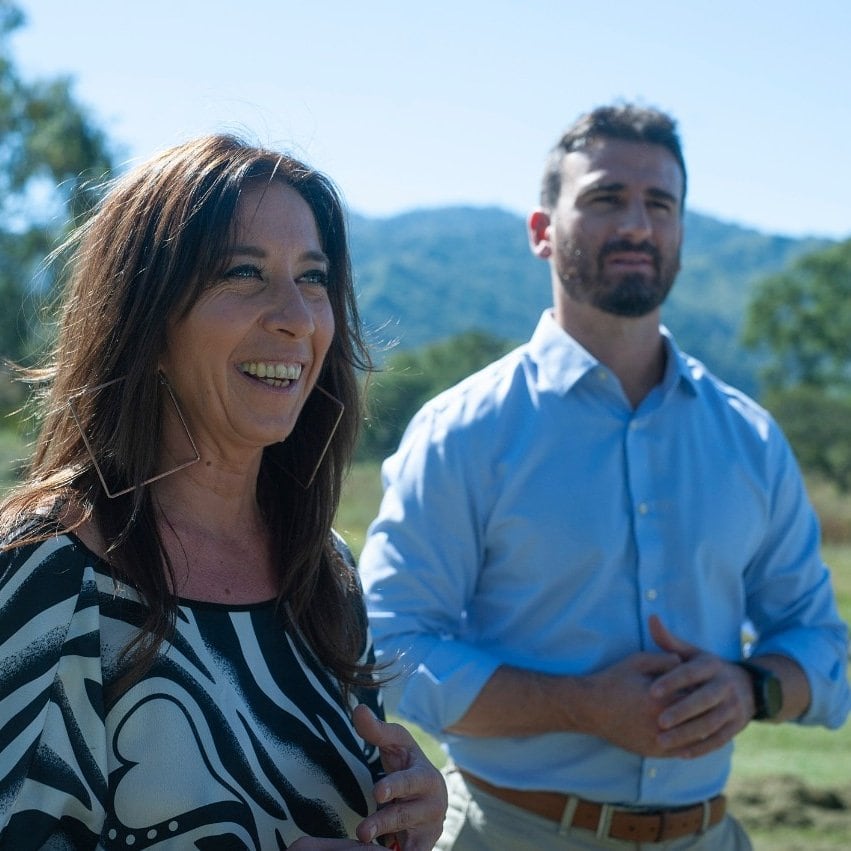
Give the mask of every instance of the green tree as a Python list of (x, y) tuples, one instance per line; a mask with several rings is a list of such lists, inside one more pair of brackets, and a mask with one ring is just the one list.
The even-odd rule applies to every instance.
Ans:
[(72, 222), (81, 220), (96, 198), (99, 186), (112, 167), (112, 155), (105, 136), (74, 97), (69, 77), (30, 81), (23, 79), (14, 63), (10, 46), (12, 34), (24, 24), (23, 12), (9, 0), (0, 0), (0, 356), (17, 360), (30, 353), (37, 333), (38, 308), (54, 283), (51, 271), (43, 267), (43, 260)]
[(400, 352), (389, 357), (384, 368), (370, 378), (367, 386), (369, 414), (358, 450), (358, 458), (380, 460), (395, 451), (404, 430), (411, 418), (426, 401), (509, 351), (515, 344), (486, 333), (472, 330), (417, 350)]
[(768, 277), (758, 285), (748, 309), (744, 338), (746, 345), (767, 350), (772, 357), (761, 373), (765, 388), (764, 400), (785, 430), (804, 468), (819, 472), (844, 491), (851, 490), (851, 243), (850, 239), (799, 258), (785, 272)]

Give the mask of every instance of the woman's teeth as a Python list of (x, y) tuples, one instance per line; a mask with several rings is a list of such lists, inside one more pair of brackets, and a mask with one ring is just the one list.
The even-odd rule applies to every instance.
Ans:
[(280, 387), (287, 385), (300, 377), (302, 370), (302, 364), (290, 364), (266, 362), (246, 362), (239, 364), (239, 369), (244, 373), (263, 381), (271, 386)]

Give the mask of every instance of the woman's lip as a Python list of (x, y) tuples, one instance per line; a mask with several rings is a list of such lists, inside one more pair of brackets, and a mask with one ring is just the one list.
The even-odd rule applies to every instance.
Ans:
[(290, 388), (294, 388), (300, 381), (300, 379), (281, 379), (266, 377), (260, 377), (244, 372), (240, 374), (255, 386), (261, 388), (278, 390)]
[(298, 361), (257, 360), (259, 361), (242, 361), (235, 365), (238, 372), (256, 387), (268, 390), (293, 392), (303, 381), (309, 368), (308, 364)]

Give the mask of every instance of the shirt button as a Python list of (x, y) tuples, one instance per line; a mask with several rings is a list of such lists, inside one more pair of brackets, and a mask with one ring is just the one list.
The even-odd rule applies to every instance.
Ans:
[(645, 502), (641, 502), (638, 506), (638, 512), (642, 515), (646, 515), (649, 511), (649, 505)]
[(658, 596), (658, 593), (656, 589), (649, 589), (646, 593), (646, 599), (650, 601), (656, 600)]
[(653, 779), (657, 776), (657, 772), (658, 773), (656, 768), (650, 768), (648, 772), (648, 778)]

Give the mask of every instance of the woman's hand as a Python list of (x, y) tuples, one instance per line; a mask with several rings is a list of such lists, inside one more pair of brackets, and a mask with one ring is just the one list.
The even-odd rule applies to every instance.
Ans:
[(447, 791), (441, 774), (429, 761), (408, 731), (400, 724), (381, 722), (366, 705), (358, 705), (353, 714), (355, 730), (368, 742), (378, 747), (386, 775), (374, 785), (374, 793), (379, 809), (361, 822), (357, 829), (357, 836), (363, 842), (370, 842), (379, 837), (392, 848), (394, 839), (403, 851), (431, 851), (440, 836), (447, 806)]
[(290, 851), (344, 851), (375, 846), (370, 843), (379, 838), (389, 847), (410, 851), (431, 851), (440, 835), (447, 806), (447, 792), (442, 776), (430, 762), (410, 734), (402, 725), (381, 722), (366, 705), (358, 705), (353, 714), (355, 730), (368, 742), (378, 747), (386, 775), (374, 786), (374, 793), (379, 809), (361, 822), (357, 829), (358, 840), (303, 837), (289, 846)]
[(289, 851), (352, 851), (356, 849), (370, 848), (375, 849), (375, 845), (367, 843), (363, 843), (350, 839), (317, 838), (307, 837), (303, 837), (288, 846)]

